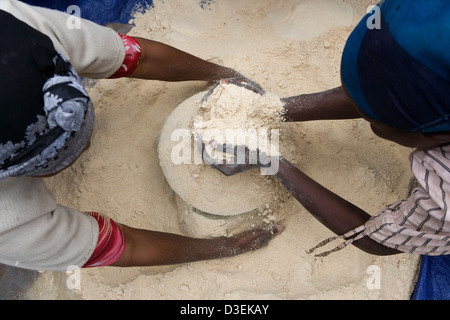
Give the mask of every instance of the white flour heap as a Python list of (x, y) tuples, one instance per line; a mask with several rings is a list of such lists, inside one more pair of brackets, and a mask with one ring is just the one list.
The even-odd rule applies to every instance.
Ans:
[(275, 156), (279, 154), (278, 145), (279, 141), (275, 137), (271, 135), (272, 132), (277, 133), (282, 119), (284, 105), (281, 101), (279, 97), (274, 94), (267, 92), (260, 94), (240, 86), (232, 84), (224, 84), (220, 83), (212, 92), (205, 101), (200, 104), (198, 112), (193, 120), (193, 125), (194, 133), (203, 139), (209, 153), (212, 154), (217, 153), (210, 149), (209, 141), (214, 140), (216, 145), (230, 144), (234, 146), (246, 145), (251, 150), (258, 150), (266, 154)]
[[(285, 200), (270, 202), (265, 216), (283, 220), (286, 229), (264, 249), (227, 259), (206, 261), (174, 266), (139, 268), (95, 268), (81, 271), (80, 289), (67, 290), (67, 275), (58, 273), (43, 273), (30, 293), (31, 297), (52, 299), (78, 295), (85, 299), (398, 299), (409, 299), (414, 282), (419, 257), (406, 254), (386, 257), (371, 256), (351, 246), (324, 258), (316, 258), (304, 252), (332, 234), (309, 214), (299, 203), (284, 190)], [(216, 1), (202, 9), (198, 0), (154, 0), (155, 7), (135, 19), (136, 26), (129, 34), (164, 42), (202, 58), (234, 68), (269, 91), (281, 97), (326, 90), (340, 85), (340, 58), (346, 39), (369, 5), (377, 3), (369, 0), (318, 0)], [(89, 92), (96, 109), (96, 125), (89, 150), (70, 168), (48, 181), (59, 203), (86, 211), (94, 210), (102, 212), (122, 223), (135, 227), (182, 234), (174, 193), (168, 184), (159, 163), (158, 145), (161, 131), (168, 118), (177, 107), (192, 96), (207, 89), (211, 85), (200, 82), (174, 83), (120, 79), (99, 81)], [(317, 181), (372, 214), (381, 208), (406, 196), (410, 173), (408, 157), (410, 150), (377, 138), (364, 120), (281, 124), (281, 133), (292, 138), (280, 144), (280, 153)], [(293, 27), (305, 16), (314, 17), (300, 30)], [(290, 21), (291, 30), (279, 29), (279, 21)], [(220, 200), (226, 201), (228, 195), (223, 193)], [(349, 26), (349, 15), (354, 17)], [(204, 229), (210, 229), (205, 220)], [(321, 6), (320, 12), (313, 8)], [(180, 174), (179, 180), (187, 178)]]
[[(168, 183), (178, 196), (185, 201), (187, 205), (206, 213), (222, 216), (236, 215), (252, 211), (274, 200), (282, 188), (272, 177), (266, 177), (258, 170), (247, 171), (242, 174), (227, 177), (217, 170), (204, 163), (201, 157), (201, 148), (198, 144), (199, 139), (204, 139), (207, 152), (212, 156), (221, 160), (236, 161), (230, 154), (213, 151), (209, 141), (216, 138), (216, 143), (231, 143), (235, 144), (238, 139), (245, 140), (263, 140), (267, 142), (273, 142), (268, 139), (258, 139), (260, 135), (248, 135), (243, 133), (250, 129), (273, 128), (280, 126), (280, 115), (283, 105), (278, 97), (267, 93), (262, 96), (239, 86), (228, 84), (216, 88), (206, 101), (201, 102), (206, 92), (199, 93), (183, 101), (167, 118), (161, 131), (158, 149), (160, 164)], [(265, 149), (274, 150), (278, 152), (278, 148), (266, 148), (270, 143), (262, 143)], [(264, 111), (255, 112), (254, 108), (268, 108)], [(237, 135), (229, 134), (230, 130), (234, 133), (238, 130)], [(224, 139), (233, 137), (233, 142)], [(223, 235), (223, 230), (217, 235)], [(257, 139), (244, 139), (247, 137)]]

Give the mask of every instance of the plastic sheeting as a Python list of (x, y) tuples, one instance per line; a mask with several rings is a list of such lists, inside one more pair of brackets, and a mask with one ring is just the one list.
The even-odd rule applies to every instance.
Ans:
[(445, 256), (436, 256), (438, 257), (426, 256), (422, 257), (419, 275), (412, 298), (414, 300), (450, 300), (450, 254)]
[(144, 11), (153, 5), (153, 0), (95, 0), (97, 1), (89, 0), (23, 0), (21, 1), (29, 4), (54, 9), (72, 14), (79, 14), (73, 9), (77, 10), (76, 6), (80, 9), (79, 12), (81, 18), (87, 19), (95, 22), (101, 25), (105, 25), (109, 23), (113, 24), (115, 23), (128, 24), (130, 20), (136, 12), (142, 12)]

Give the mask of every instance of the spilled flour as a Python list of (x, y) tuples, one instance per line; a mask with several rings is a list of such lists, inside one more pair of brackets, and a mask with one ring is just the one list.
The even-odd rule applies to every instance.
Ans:
[[(275, 30), (285, 37), (301, 41), (310, 40), (336, 27), (351, 27), (354, 17), (352, 7), (347, 3), (341, 1), (329, 0), (301, 1), (294, 0), (280, 1), (278, 7), (268, 14), (268, 19), (272, 24)], [(314, 28), (310, 27), (314, 24)]]
[[(99, 81), (89, 92), (96, 109), (96, 123), (90, 147), (72, 167), (47, 181), (59, 203), (85, 211), (92, 210), (103, 212), (120, 222), (135, 227), (178, 233), (209, 234), (212, 229), (228, 234), (236, 230), (228, 225), (237, 218), (242, 228), (281, 221), (286, 227), (285, 231), (261, 250), (230, 258), (171, 266), (138, 268), (100, 268), (80, 271), (80, 288), (67, 289), (67, 274), (43, 272), (28, 294), (31, 298), (141, 299), (410, 299), (418, 264), (418, 256), (404, 254), (388, 257), (374, 257), (351, 246), (324, 258), (316, 258), (305, 251), (333, 234), (309, 214), (286, 190), (279, 190), (277, 197), (263, 202), (263, 208), (250, 216), (242, 215), (214, 219), (179, 208), (177, 195), (170, 186), (160, 163), (158, 148), (166, 121), (178, 107), (194, 96), (208, 90), (211, 85), (201, 82), (173, 83), (125, 79)], [(201, 8), (198, 0), (154, 0), (155, 7), (134, 20), (135, 26), (130, 34), (164, 42), (208, 60), (234, 68), (275, 95), (282, 97), (326, 90), (340, 85), (340, 57), (348, 35), (373, 2), (366, 0), (320, 0), (215, 1)], [(363, 120), (335, 121), (280, 124), (280, 153), (321, 184), (372, 214), (387, 205), (405, 197), (411, 175), (408, 158), (410, 150), (377, 138)], [(201, 178), (201, 172), (182, 172), (178, 179)], [(295, 29), (295, 22), (306, 16), (316, 17), (299, 29)], [(270, 176), (262, 176), (258, 173), (259, 185), (270, 184), (277, 185)], [(292, 28), (286, 29), (279, 28), (280, 21), (287, 21)], [(225, 201), (230, 195), (224, 192), (216, 200)], [(320, 4), (331, 4), (321, 6), (320, 13), (313, 8)]]

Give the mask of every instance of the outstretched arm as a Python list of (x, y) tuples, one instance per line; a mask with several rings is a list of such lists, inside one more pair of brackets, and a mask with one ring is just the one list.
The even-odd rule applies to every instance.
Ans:
[(125, 250), (122, 255), (112, 266), (128, 267), (129, 266), (150, 266), (175, 264), (228, 257), (265, 247), (274, 236), (282, 231), (282, 227), (276, 226), (269, 229), (258, 229), (247, 231), (231, 237), (225, 237), (206, 239), (200, 239), (183, 236), (175, 234), (138, 229), (122, 225), (126, 243)]
[[(280, 157), (279, 169), (275, 177), (311, 214), (325, 226), (338, 235), (345, 233), (364, 224), (370, 217), (370, 215), (358, 207), (347, 201), (324, 187), (309, 177), (285, 159)], [(365, 237), (352, 243), (357, 247), (366, 252), (377, 255), (387, 255), (399, 253), (400, 252), (382, 245), (368, 237)]]
[(301, 95), (283, 98), (282, 100), (285, 104), (285, 117), (287, 122), (321, 120), (331, 120), (360, 118), (361, 116), (356, 110), (355, 106), (343, 87), (343, 86), (322, 92)]
[[(270, 167), (274, 161), (278, 161), (278, 170), (274, 176), (311, 214), (325, 226), (338, 235), (344, 234), (366, 223), (371, 216), (363, 210), (342, 198), (324, 187), (309, 177), (288, 161), (282, 157), (270, 157), (270, 163), (258, 161), (254, 164), (249, 164), (248, 160), (251, 152), (246, 148), (235, 148), (230, 147), (229, 150), (234, 150), (234, 155), (237, 159), (238, 152), (245, 152), (245, 164), (228, 163), (225, 161), (213, 161), (203, 144), (202, 155), (205, 162), (228, 176), (238, 174), (245, 171), (263, 167)], [(388, 255), (397, 253), (399, 252), (382, 245), (368, 237), (364, 237), (352, 243), (357, 247), (366, 252), (377, 255)], [(221, 146), (223, 152), (227, 151), (226, 146)], [(258, 152), (257, 159), (261, 160), (261, 153)]]
[(239, 78), (244, 76), (232, 69), (209, 62), (173, 47), (156, 41), (136, 37), (135, 39), (139, 42), (142, 50), (140, 61), (135, 71), (130, 77), (150, 80), (173, 81), (187, 81), (191, 80), (210, 81), (220, 80), (222, 78)]

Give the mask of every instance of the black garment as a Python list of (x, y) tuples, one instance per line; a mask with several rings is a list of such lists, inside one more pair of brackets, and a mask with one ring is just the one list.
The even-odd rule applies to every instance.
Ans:
[(44, 115), (42, 87), (47, 79), (53, 76), (55, 68), (53, 60), (57, 54), (49, 37), (32, 28), (8, 13), (0, 10), (0, 33), (2, 41), (0, 43), (0, 105), (1, 109), (0, 126), (0, 143), (5, 143), (9, 141), (13, 143), (18, 143), (24, 140), (26, 128), (37, 120), (37, 115)]
[[(28, 173), (33, 167), (47, 167), (44, 161), (57, 158), (56, 154), (69, 139), (80, 128), (90, 101), (88, 96), (81, 84), (80, 79), (68, 61), (56, 51), (49, 37), (19, 20), (9, 13), (0, 10), (0, 35), (2, 40), (0, 44), (0, 160), (0, 178), (14, 174)], [(78, 142), (75, 152), (79, 152), (80, 146)], [(29, 168), (18, 168), (25, 163)], [(46, 150), (51, 146), (52, 150)]]

